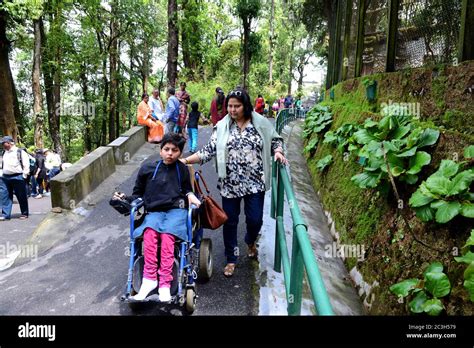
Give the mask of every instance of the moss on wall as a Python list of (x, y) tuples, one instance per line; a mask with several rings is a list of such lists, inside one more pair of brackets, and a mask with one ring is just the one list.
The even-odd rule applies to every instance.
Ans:
[[(314, 186), (320, 197), (325, 209), (331, 212), (343, 244), (363, 244), (366, 250), (365, 261), (358, 262), (350, 259), (346, 261), (349, 269), (356, 265), (367, 283), (372, 283), (375, 279), (380, 285), (374, 289), (375, 297), (370, 310), (370, 314), (409, 314), (408, 304), (399, 304), (396, 297), (389, 290), (390, 286), (404, 279), (421, 277), (424, 269), (429, 263), (438, 260), (442, 262), (453, 287), (450, 297), (443, 299), (448, 315), (474, 315), (474, 304), (468, 300), (467, 291), (462, 287), (464, 265), (456, 263), (453, 258), (453, 248), (462, 248), (474, 225), (473, 220), (458, 216), (445, 225), (421, 222), (409, 207), (404, 210), (415, 237), (430, 247), (424, 246), (416, 241), (398, 212), (396, 199), (391, 192), (385, 197), (375, 190), (363, 190), (354, 185), (349, 179), (362, 171), (354, 156), (344, 157), (331, 146), (320, 141), (317, 150), (308, 162)], [(462, 158), (463, 148), (474, 143), (474, 114), (472, 90), (474, 86), (474, 61), (469, 61), (456, 67), (440, 66), (429, 69), (423, 68), (369, 76), (377, 82), (377, 102), (368, 103), (365, 94), (365, 87), (361, 82), (362, 78), (349, 80), (334, 86), (335, 95), (334, 102), (327, 98), (322, 102), (332, 108), (335, 117), (330, 130), (335, 130), (346, 122), (362, 124), (366, 118), (381, 119), (379, 114), (382, 103), (420, 103), (420, 124), (438, 128), (441, 134), (437, 144), (431, 148), (432, 163), (423, 170), (419, 183), (433, 173), (444, 158)], [(398, 189), (402, 199), (406, 204), (418, 185), (399, 185)], [(316, 161), (329, 154), (333, 156), (334, 162), (322, 173), (316, 169)]]

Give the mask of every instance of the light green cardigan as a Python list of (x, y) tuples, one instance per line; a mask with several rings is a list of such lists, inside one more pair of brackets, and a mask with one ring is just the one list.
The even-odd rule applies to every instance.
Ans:
[[(252, 112), (252, 123), (263, 140), (263, 155), (262, 153), (264, 167), (265, 185), (266, 190), (269, 190), (271, 186), (271, 166), (272, 162), (271, 151), (271, 145), (272, 139), (276, 138), (283, 139), (276, 131), (274, 127), (268, 119), (255, 112)], [(227, 144), (230, 133), (229, 128), (232, 121), (230, 116), (227, 114), (222, 120), (217, 123), (217, 140), (216, 149), (217, 169), (219, 178), (226, 178), (226, 173)]]

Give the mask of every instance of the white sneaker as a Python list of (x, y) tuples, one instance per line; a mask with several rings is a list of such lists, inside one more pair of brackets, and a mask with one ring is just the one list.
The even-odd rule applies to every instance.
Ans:
[(33, 198), (37, 199), (41, 199), (43, 197), (41, 196), (43, 195), (39, 194)]
[(157, 280), (152, 280), (145, 278), (143, 278), (141, 286), (138, 294), (131, 296), (131, 299), (136, 300), (143, 300), (147, 297), (150, 292), (156, 288), (158, 284)]
[(171, 299), (170, 288), (159, 288), (159, 300), (162, 302), (167, 302), (171, 301)]

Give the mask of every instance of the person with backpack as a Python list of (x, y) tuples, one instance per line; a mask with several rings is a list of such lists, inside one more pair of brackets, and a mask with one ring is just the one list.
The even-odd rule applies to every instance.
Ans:
[(0, 216), (0, 221), (10, 220), (11, 216), (11, 212), (13, 203), (13, 194), (14, 192), (19, 202), (21, 213), (20, 219), (24, 220), (28, 218), (29, 214), (26, 180), (30, 172), (30, 168), (28, 154), (16, 146), (14, 140), (11, 136), (4, 136), (1, 141), (4, 151), (2, 162), (2, 168), (3, 172), (2, 176), (2, 180), (7, 190), (8, 196), (6, 202), (2, 203), (2, 213)]
[(187, 126), (189, 138), (189, 151), (194, 154), (197, 150), (198, 140), (198, 125), (201, 114), (198, 110), (199, 106), (198, 102), (192, 102), (191, 107), (192, 111), (190, 112), (188, 121)]
[(36, 159), (35, 166), (33, 173), (33, 177), (35, 180), (37, 184), (38, 190), (38, 194), (33, 198), (38, 199), (42, 198), (44, 191), (46, 187), (47, 177), (47, 170), (45, 166), (45, 157), (43, 151), (44, 150), (40, 149), (36, 150), (36, 154), (35, 159)]

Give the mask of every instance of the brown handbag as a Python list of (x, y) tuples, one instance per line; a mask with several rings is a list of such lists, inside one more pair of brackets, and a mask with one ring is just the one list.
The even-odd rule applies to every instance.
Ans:
[[(196, 172), (199, 174), (200, 181), (194, 179), (194, 185), (197, 192), (201, 200), (200, 215), (201, 227), (214, 230), (221, 226), (227, 221), (228, 217), (224, 210), (220, 206), (212, 197), (205, 181), (200, 170)], [(206, 192), (206, 194), (203, 193), (200, 186), (199, 181), (203, 182)]]

